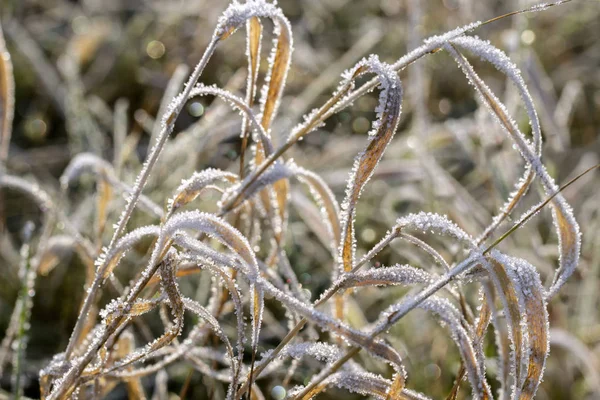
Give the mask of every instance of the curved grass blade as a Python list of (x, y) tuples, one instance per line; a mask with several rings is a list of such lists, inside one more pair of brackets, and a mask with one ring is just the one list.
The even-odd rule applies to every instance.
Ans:
[(354, 266), (355, 237), (354, 230), (354, 219), (356, 204), (364, 186), (373, 173), (387, 146), (393, 137), (398, 125), (401, 110), (402, 94), (402, 89), (399, 78), (389, 65), (381, 62), (377, 57), (371, 56), (370, 58), (362, 61), (353, 69), (352, 76), (356, 76), (361, 73), (370, 72), (376, 73), (380, 81), (381, 90), (378, 107), (376, 108), (377, 120), (373, 124), (373, 129), (369, 134), (369, 141), (366, 149), (355, 160), (346, 191), (346, 196), (342, 206), (341, 228), (342, 233), (339, 248), (339, 263), (341, 271), (349, 272)]
[[(502, 104), (476, 73), (473, 68), (463, 55), (452, 45), (448, 45), (444, 48), (452, 55), (473, 85), (491, 113), (514, 141), (521, 155), (531, 167), (540, 180), (547, 195), (555, 194), (559, 189), (546, 170), (540, 159), (525, 138)], [(559, 267), (554, 277), (553, 283), (546, 293), (546, 297), (551, 298), (566, 281), (578, 264), (581, 244), (579, 227), (573, 215), (573, 211), (562, 195), (557, 194), (552, 200), (554, 225), (559, 239)]]

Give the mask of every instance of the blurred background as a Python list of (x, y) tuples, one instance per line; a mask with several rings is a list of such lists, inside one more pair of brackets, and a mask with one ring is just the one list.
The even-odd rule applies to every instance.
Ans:
[[(58, 177), (75, 154), (88, 151), (112, 161), (115, 129), (124, 131), (127, 157), (122, 167), (123, 180), (132, 184), (156, 132), (155, 120), (161, 121), (161, 101), (166, 92), (174, 95), (200, 57), (228, 1), (210, 0), (141, 1), (127, 0), (0, 0), (1, 24), (14, 67), (16, 98), (13, 134), (6, 171), (35, 180), (51, 193), (59, 193)], [(447, 214), (472, 235), (480, 234), (509, 194), (524, 165), (499, 127), (492, 122), (450, 56), (441, 52), (427, 56), (400, 73), (406, 91), (400, 128), (362, 198), (357, 217), (359, 254), (370, 248), (402, 214), (423, 210)], [(294, 51), (285, 94), (272, 133), (277, 144), (308, 110), (325, 103), (340, 81), (340, 74), (362, 57), (374, 53), (391, 63), (432, 36), (476, 20), (484, 20), (535, 4), (525, 0), (497, 1), (453, 0), (279, 0), (279, 4), (291, 22), (294, 35)], [(544, 161), (559, 185), (600, 160), (600, 1), (577, 0), (539, 13), (513, 16), (479, 28), (475, 33), (505, 51), (520, 68), (536, 104), (544, 135)], [(549, 306), (552, 330), (551, 353), (537, 399), (600, 399), (600, 318), (598, 293), (600, 286), (600, 178), (596, 172), (588, 175), (564, 192), (582, 227), (583, 245), (580, 268)], [(160, 204), (190, 172), (210, 167), (235, 170), (238, 166), (240, 119), (211, 98), (191, 100), (177, 122), (172, 146), (165, 153), (146, 193)], [(26, 354), (26, 396), (39, 397), (37, 373), (54, 354), (64, 350), (77, 315), (85, 273), (75, 256), (36, 280), (29, 342)], [(288, 154), (300, 165), (319, 173), (341, 199), (353, 158), (364, 147), (378, 93), (364, 97), (311, 134)], [(446, 398), (459, 367), (460, 356), (445, 330), (415, 311), (389, 337), (408, 363), (409, 386), (436, 398)], [(3, 191), (0, 214), (0, 332), (5, 332), (20, 287), (17, 268), (23, 228), (27, 220), (39, 225), (42, 216), (35, 205), (16, 193)], [(311, 230), (311, 213), (304, 208), (305, 195), (294, 191), (287, 247), (295, 271), (315, 299), (330, 283), (329, 269), (322, 267), (330, 254)], [(549, 212), (544, 212), (502, 244), (534, 264), (547, 282), (556, 267), (557, 249)], [(244, 96), (246, 74), (245, 36), (241, 31), (219, 47), (200, 81), (224, 87)], [(478, 72), (506, 104), (525, 132), (529, 128), (518, 94), (494, 68), (467, 54)], [(84, 234), (89, 228), (89, 182), (83, 181), (69, 193), (69, 213)], [(392, 300), (374, 291), (355, 299), (350, 318), (370, 321)], [(422, 255), (404, 244), (394, 244), (377, 258), (381, 263), (423, 264)], [(187, 398), (210, 398), (201, 375), (193, 375)], [(168, 388), (178, 394), (186, 377), (187, 369), (172, 373)], [(541, 197), (535, 189), (518, 210), (520, 214)], [(266, 23), (263, 56), (267, 55), (272, 26)], [(10, 391), (9, 373), (0, 378), (0, 388)], [(337, 398), (343, 393), (331, 389), (323, 397)], [(112, 398), (125, 398), (125, 390), (115, 389)], [(110, 225), (118, 218), (118, 208), (109, 217)], [(265, 393), (276, 383), (264, 381)], [(469, 390), (461, 390), (462, 399), (469, 397)], [(496, 366), (487, 366), (492, 377)], [(492, 337), (488, 349), (495, 351)], [(266, 73), (266, 61), (259, 72)]]

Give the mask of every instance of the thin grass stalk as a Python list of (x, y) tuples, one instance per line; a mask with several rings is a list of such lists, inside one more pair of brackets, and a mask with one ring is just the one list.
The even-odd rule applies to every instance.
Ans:
[(11, 382), (13, 395), (16, 400), (20, 399), (23, 394), (22, 380), (24, 355), (27, 345), (27, 333), (29, 329), (31, 310), (33, 303), (32, 299), (35, 294), (34, 289), (34, 285), (36, 273), (31, 261), (31, 240), (34, 228), (33, 223), (29, 222), (25, 226), (23, 234), (24, 238), (24, 243), (21, 248), (21, 264), (19, 267), (19, 275), (21, 282), (21, 286), (17, 299), (19, 314), (17, 328), (14, 339), (15, 346), (13, 356), (13, 366)]

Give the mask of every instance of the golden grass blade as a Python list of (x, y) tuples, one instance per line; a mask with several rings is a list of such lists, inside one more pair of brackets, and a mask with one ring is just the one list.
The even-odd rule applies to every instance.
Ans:
[(146, 400), (146, 396), (144, 390), (141, 380), (138, 378), (133, 378), (125, 381), (127, 390), (128, 399), (135, 400)]
[[(369, 134), (369, 142), (365, 150), (356, 158), (351, 176), (348, 182), (346, 197), (342, 205), (342, 231), (339, 254), (340, 270), (348, 272), (354, 268), (354, 248), (355, 244), (354, 225), (354, 217), (356, 205), (359, 197), (364, 186), (371, 176), (396, 130), (400, 117), (402, 97), (402, 90), (400, 81), (395, 72), (386, 64), (380, 62), (378, 58), (372, 57), (361, 62), (355, 67), (355, 71), (362, 70), (376, 73), (379, 79), (382, 89), (377, 109), (378, 117), (373, 129)], [(356, 71), (351, 75), (356, 76)]]
[(526, 329), (525, 339), (527, 347), (523, 355), (523, 365), (527, 365), (527, 369), (520, 375), (518, 368), (515, 376), (516, 398), (529, 400), (533, 398), (541, 381), (546, 359), (549, 352), (549, 328), (544, 289), (536, 269), (530, 264), (524, 260), (503, 255), (493, 250), (492, 255), (496, 264), (502, 266), (511, 282), (512, 289), (518, 294), (517, 304), (520, 309), (521, 315), (519, 323)]
[[(536, 270), (531, 265), (526, 264), (529, 268), (519, 270), (522, 288), (525, 295), (525, 304), (527, 312), (527, 321), (529, 329), (530, 352), (527, 375), (522, 385), (521, 399), (533, 399), (541, 381), (544, 370), (546, 359), (549, 352), (548, 317), (543, 288)], [(531, 287), (527, 284), (534, 283)]]
[(0, 162), (6, 164), (7, 160), (12, 132), (12, 125), (14, 114), (14, 92), (15, 88), (12, 63), (10, 55), (6, 48), (6, 44), (2, 32), (2, 27), (0, 24)]
[(481, 301), (481, 305), (479, 309), (479, 314), (476, 322), (475, 329), (474, 345), (478, 353), (479, 358), (482, 365), (485, 361), (485, 357), (483, 353), (483, 341), (492, 317), (492, 308), (490, 302), (494, 300), (488, 296), (488, 291), (484, 290), (483, 289)]
[(289, 21), (281, 14), (274, 19), (276, 37), (273, 49), (269, 59), (269, 70), (266, 79), (266, 83), (262, 90), (261, 107), (262, 118), (261, 123), (265, 130), (269, 130), (273, 119), (277, 112), (290, 67), (293, 42), (291, 28)]
[(404, 389), (406, 381), (406, 377), (400, 373), (394, 375), (393, 383), (390, 386), (385, 398), (388, 400), (399, 400), (403, 398), (402, 394), (402, 390)]
[[(260, 66), (260, 56), (262, 33), (262, 25), (258, 17), (253, 17), (247, 21), (247, 45), (246, 50), (248, 58), (248, 72), (246, 94), (246, 104), (251, 108), (254, 104), (259, 64)], [(241, 132), (242, 140), (240, 155), (240, 177), (244, 178), (244, 164), (245, 154), (248, 143), (248, 138), (249, 126), (248, 122), (244, 119)]]
[(97, 243), (100, 245), (102, 242), (102, 236), (104, 232), (107, 220), (108, 208), (110, 201), (112, 197), (112, 188), (108, 181), (104, 178), (99, 178), (97, 185), (97, 204), (96, 221), (97, 233), (96, 231), (97, 239)]
[[(521, 375), (521, 367), (525, 361), (526, 332), (523, 331), (522, 320), (522, 310), (520, 306), (519, 295), (506, 267), (495, 259), (491, 259), (487, 267), (489, 272), (503, 305), (508, 329), (508, 335), (511, 343), (510, 360), (510, 368), (507, 377), (518, 380)], [(514, 396), (517, 390), (517, 383), (514, 383), (512, 389), (512, 396)], [(503, 382), (503, 387), (508, 388), (510, 382)]]

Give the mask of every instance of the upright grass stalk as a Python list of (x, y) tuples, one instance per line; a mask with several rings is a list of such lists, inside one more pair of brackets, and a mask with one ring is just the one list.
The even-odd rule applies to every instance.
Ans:
[(23, 394), (23, 363), (28, 340), (27, 334), (30, 326), (31, 309), (33, 305), (34, 287), (36, 272), (31, 263), (31, 241), (34, 227), (32, 222), (28, 222), (23, 231), (23, 243), (20, 254), (21, 258), (21, 264), (19, 267), (19, 276), (21, 283), (21, 287), (18, 294), (17, 303), (15, 307), (19, 312), (17, 327), (14, 339), (13, 348), (13, 366), (11, 384), (12, 382), (12, 391), (15, 399), (20, 399)]

